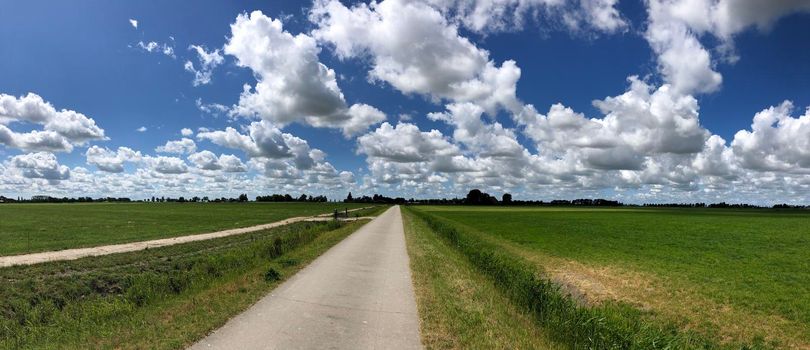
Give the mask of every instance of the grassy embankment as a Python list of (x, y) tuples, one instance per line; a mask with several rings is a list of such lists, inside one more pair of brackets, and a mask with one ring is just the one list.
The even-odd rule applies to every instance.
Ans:
[(363, 204), (325, 203), (138, 203), (4, 204), (0, 205), (0, 255), (8, 255), (156, 239), (264, 224), (292, 217), (330, 213), (335, 209), (350, 209), (368, 206)]
[(434, 233), (425, 223), (407, 210), (403, 210), (403, 220), (420, 320), (420, 331), (423, 343), (427, 349), (552, 349), (563, 348), (549, 340), (545, 333), (535, 324), (530, 313), (515, 306), (495, 288), (487, 276), (483, 276), (463, 255)]
[(232, 316), (245, 309), (329, 248), (353, 232), (367, 221), (346, 223), (328, 222), (298, 223), (259, 232), (136, 252), (30, 266), (0, 268), (0, 348), (85, 349), (178, 349), (187, 346), (223, 324)]
[(810, 217), (803, 212), (647, 209), (643, 210), (423, 207), (416, 211), (438, 233), (450, 241), (517, 303), (534, 311), (552, 337), (567, 343), (588, 339), (589, 345), (602, 340), (605, 346), (617, 341), (623, 347), (648, 348), (670, 343), (680, 347), (738, 347), (744, 345), (802, 348), (808, 345), (808, 323), (806, 317), (810, 302), (806, 297), (810, 283), (808, 235)]

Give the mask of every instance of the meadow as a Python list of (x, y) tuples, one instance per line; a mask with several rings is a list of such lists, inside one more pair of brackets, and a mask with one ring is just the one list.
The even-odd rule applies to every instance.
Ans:
[[(672, 209), (658, 208), (552, 208), (425, 206), (408, 208), (470, 259), (485, 275), (489, 275), (513, 300), (536, 309), (542, 324), (552, 330), (552, 338), (570, 344), (572, 337), (624, 334), (645, 334), (659, 344), (667, 343), (682, 347), (745, 347), (807, 348), (810, 340), (810, 212), (793, 210)], [(554, 317), (596, 317), (601, 324), (583, 324), (583, 333), (554, 336)], [(650, 347), (644, 338), (623, 342), (621, 347)], [(554, 299), (563, 296), (574, 304), (559, 299), (552, 307), (547, 301), (536, 304), (530, 296)], [(606, 336), (604, 345), (617, 340)], [(537, 274), (536, 280), (529, 275), (527, 271)]]
[(184, 348), (225, 323), (229, 318), (247, 308), (332, 246), (362, 226), (367, 220), (351, 222), (302, 222), (257, 232), (136, 252), (0, 269), (0, 349), (175, 349)]
[(64, 204), (0, 204), (0, 255), (7, 255), (101, 245), (163, 238), (264, 224), (292, 217), (329, 213), (336, 209), (365, 207), (369, 205), (349, 203), (248, 203), (78, 203)]

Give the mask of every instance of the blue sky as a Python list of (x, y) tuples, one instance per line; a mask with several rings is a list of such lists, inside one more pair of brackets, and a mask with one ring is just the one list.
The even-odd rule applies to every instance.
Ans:
[[(810, 8), (801, 2), (761, 9), (755, 0), (734, 6), (723, 0), (678, 1), (674, 0), (533, 2), (521, 16), (498, 15), (501, 5), (511, 14), (523, 1), (475, 2), (386, 0), (372, 5), (334, 1), (222, 2), (93, 1), (71, 2), (27, 1), (7, 4), (0, 16), (0, 91), (8, 104), (0, 109), (0, 125), (15, 133), (4, 142), (0, 136), (0, 194), (11, 196), (45, 193), (57, 195), (149, 195), (153, 193), (231, 195), (241, 193), (304, 192), (340, 196), (349, 191), (421, 197), (461, 195), (474, 186), (496, 193), (511, 192), (518, 198), (609, 196), (631, 202), (716, 200), (766, 202), (807, 202), (808, 188), (810, 117), (804, 110), (810, 103)], [(309, 115), (301, 108), (281, 112), (270, 102), (295, 88), (258, 92), (258, 86), (288, 72), (288, 62), (310, 59), (298, 52), (281, 50), (287, 37), (262, 32), (262, 21), (278, 21), (280, 33), (306, 36), (318, 52), (310, 66), (331, 69), (335, 78), (317, 77), (310, 90), (336, 82), (342, 98), (321, 115)], [(75, 110), (103, 130), (103, 137), (71, 140), (67, 132), (55, 132), (73, 146), (68, 150), (23, 143), (24, 134), (57, 130), (56, 123), (40, 123), (10, 108), (31, 92), (58, 110)], [(306, 143), (305, 149), (279, 155), (266, 150), (255, 136), (249, 146), (228, 143), (224, 132), (228, 126), (247, 137), (254, 122), (255, 133), (270, 133), (280, 149), (293, 149), (293, 144)], [(408, 10), (424, 18), (434, 18), (435, 30), (451, 30), (442, 36), (400, 27), (392, 13)], [(419, 76), (430, 69), (430, 57), (477, 59), (451, 76)], [(197, 45), (222, 58), (210, 71), (210, 82), (194, 85), (194, 74), (183, 68), (189, 62), (199, 71), (203, 60), (189, 45)], [(508, 76), (510, 59), (520, 71), (514, 84), (497, 85), (484, 78), (486, 69)], [(242, 35), (247, 40), (267, 39), (270, 44), (259, 52), (227, 45)], [(155, 148), (184, 137), (192, 141), (195, 149), (184, 152), (158, 152)], [(237, 157), (242, 165), (227, 171), (224, 161), (190, 155), (204, 151)], [(751, 129), (753, 115), (771, 108), (773, 122), (757, 131)], [(473, 88), (451, 85), (473, 82), (490, 91), (472, 99)], [(592, 101), (625, 95), (623, 101), (601, 108)], [(391, 30), (385, 38), (351, 26), (366, 20), (366, 30)], [(256, 93), (250, 105), (239, 97), (246, 83)], [(556, 104), (569, 112), (553, 123), (550, 109)], [(220, 113), (203, 112), (197, 102), (224, 106)], [(237, 34), (231, 27), (242, 13), (246, 30)], [(306, 106), (322, 100), (330, 91), (311, 100), (292, 94)], [(349, 109), (361, 105), (369, 107), (365, 120)], [(119, 156), (121, 146), (140, 154), (133, 157)], [(306, 78), (293, 71), (284, 84)], [(631, 94), (631, 75), (642, 88)], [(678, 110), (672, 115), (659, 111), (662, 107)], [(476, 8), (491, 16), (475, 17)], [(510, 157), (494, 151), (501, 149), (514, 153)], [(705, 80), (714, 73), (723, 80)], [(393, 131), (385, 134), (384, 121)], [(749, 134), (734, 138), (741, 129)], [(151, 41), (158, 49), (146, 50)]]

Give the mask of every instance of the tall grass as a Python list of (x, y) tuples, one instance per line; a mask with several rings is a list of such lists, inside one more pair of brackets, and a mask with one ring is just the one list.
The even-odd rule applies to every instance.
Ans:
[(119, 255), (25, 267), (0, 269), (0, 349), (52, 347), (60, 348), (59, 341), (82, 343), (82, 339), (103, 338), (112, 335), (104, 333), (116, 329), (109, 324), (121, 323), (139, 326), (138, 311), (160, 303), (168, 299), (181, 297), (190, 291), (205, 289), (217, 281), (230, 276), (238, 276), (262, 267), (262, 276), (271, 272), (279, 276), (277, 270), (298, 262), (283, 258), (284, 254), (305, 245), (319, 237), (322, 233), (340, 228), (342, 223), (330, 221), (315, 223), (299, 223), (264, 232)]
[[(476, 239), (475, 234), (461, 230), (445, 220), (417, 210), (408, 209), (417, 217), (422, 220), (434, 231), (469, 259), (479, 271), (492, 279), (497, 287), (516, 304), (529, 310), (549, 333), (552, 338), (575, 349), (690, 349), (694, 348), (713, 349), (725, 347), (692, 332), (680, 330), (676, 325), (651, 323), (643, 311), (623, 303), (607, 303), (595, 306), (581, 305), (561, 290), (558, 285), (538, 274), (530, 264), (519, 257), (501, 251), (494, 245), (484, 240)], [(734, 346), (740, 348), (761, 348), (762, 344)]]

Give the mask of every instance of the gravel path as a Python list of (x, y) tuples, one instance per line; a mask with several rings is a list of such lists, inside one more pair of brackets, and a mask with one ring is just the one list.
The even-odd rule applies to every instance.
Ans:
[(400, 210), (396, 205), (329, 250), (253, 306), (204, 339), (192, 346), (192, 349), (421, 349), (419, 324)]

